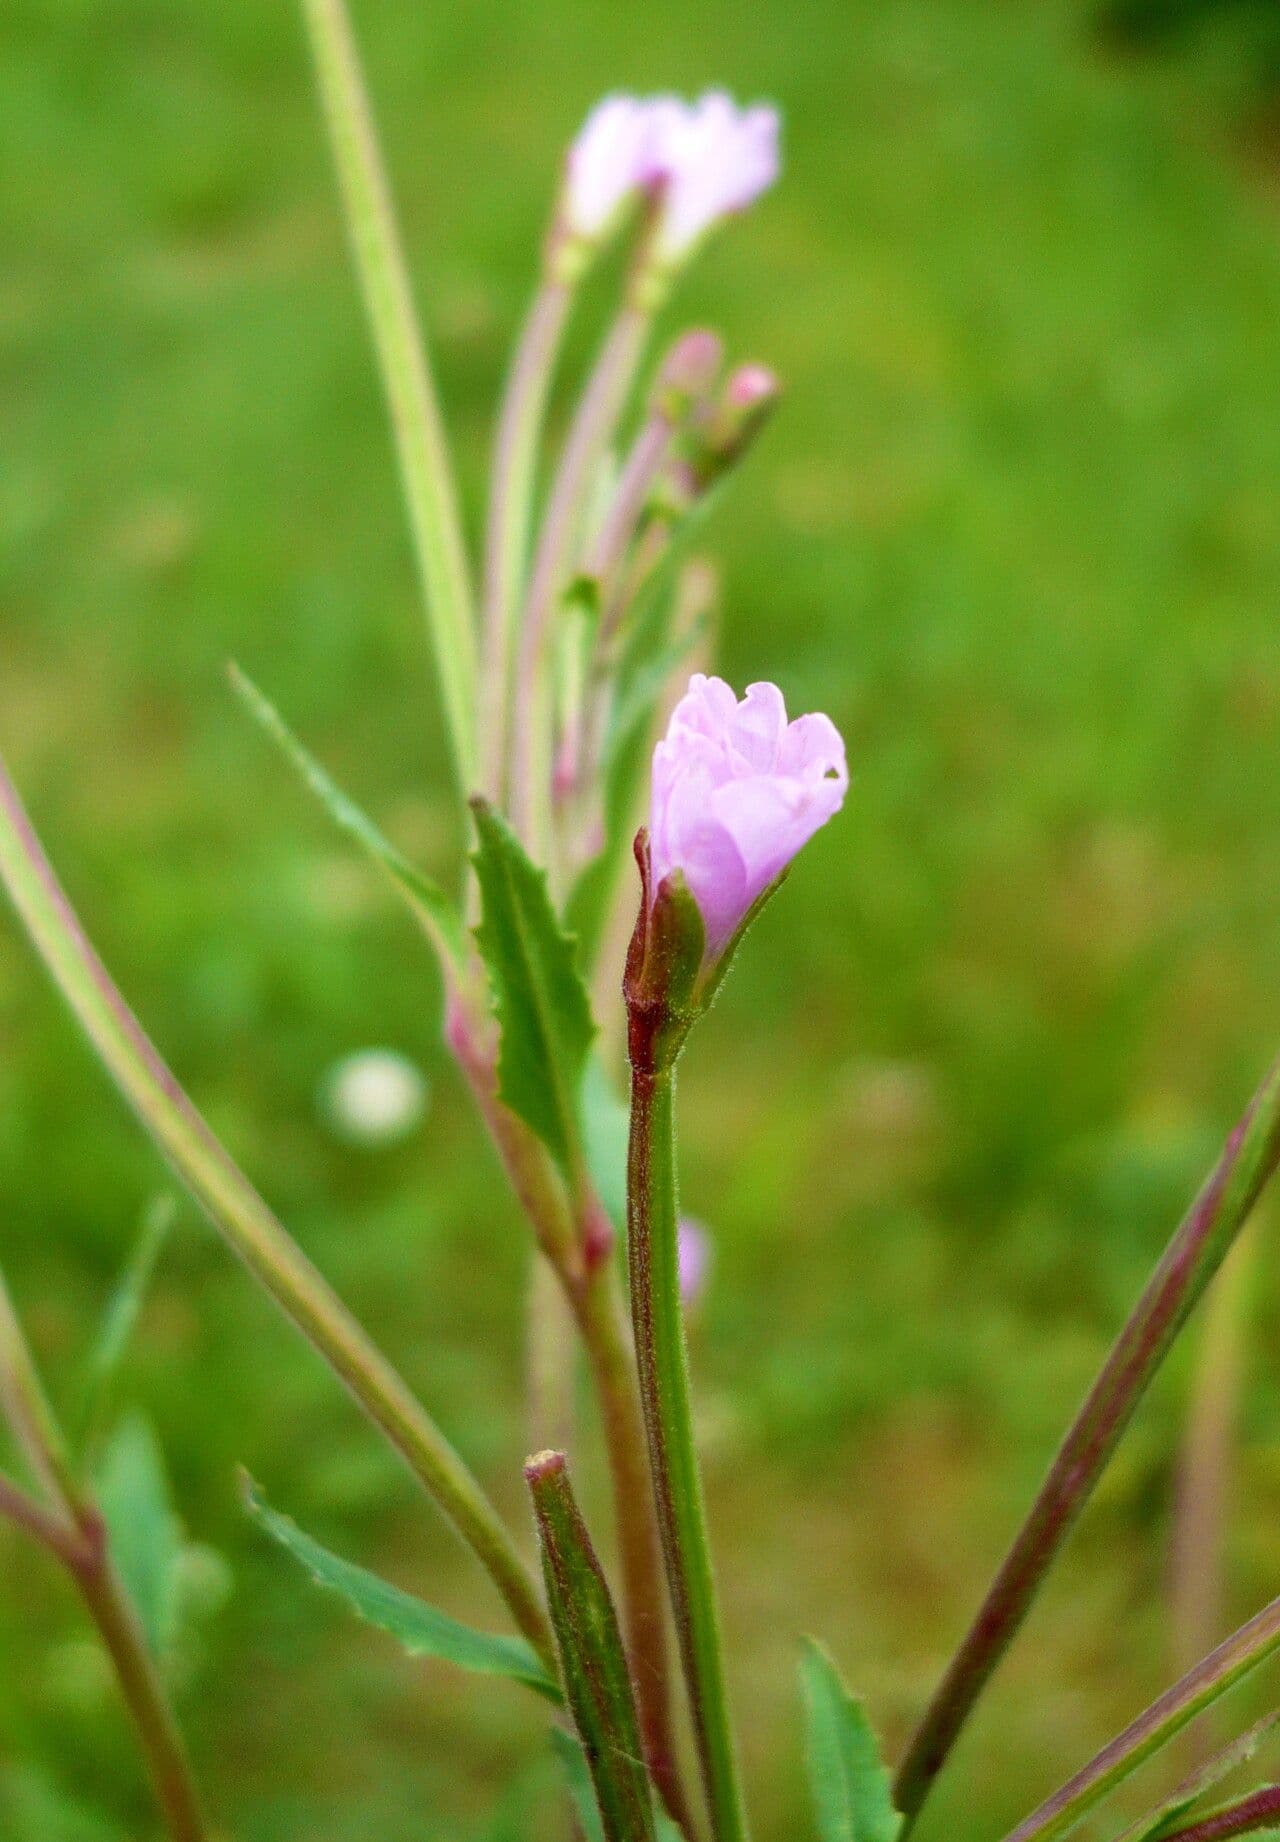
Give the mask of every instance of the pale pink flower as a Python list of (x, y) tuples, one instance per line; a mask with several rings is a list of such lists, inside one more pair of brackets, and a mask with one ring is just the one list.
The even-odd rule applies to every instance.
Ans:
[(565, 224), (575, 236), (594, 241), (609, 230), (621, 207), (642, 189), (652, 185), (656, 121), (652, 102), (617, 93), (601, 100), (589, 113), (568, 154), (563, 209)]
[(843, 742), (833, 723), (823, 714), (804, 715), (789, 724), (781, 691), (770, 682), (751, 684), (741, 702), (723, 679), (695, 674), (654, 754), (651, 785), (650, 886), (652, 900), (666, 876), (681, 870), (705, 924), (707, 961), (720, 953), (759, 896), (774, 882), (801, 848), (841, 806), (849, 783)]
[(657, 238), (657, 256), (666, 263), (680, 260), (718, 220), (746, 207), (775, 181), (779, 168), (777, 109), (763, 103), (740, 109), (724, 91), (710, 91), (691, 104), (675, 97), (659, 97), (650, 104), (653, 124), (651, 183), (661, 188), (661, 207)]

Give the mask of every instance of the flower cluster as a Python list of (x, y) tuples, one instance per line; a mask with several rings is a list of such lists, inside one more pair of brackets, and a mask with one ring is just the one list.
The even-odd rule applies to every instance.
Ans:
[(652, 197), (657, 208), (654, 259), (667, 267), (681, 261), (721, 218), (747, 206), (776, 180), (779, 166), (777, 110), (763, 103), (740, 109), (723, 91), (709, 91), (693, 103), (668, 95), (644, 99), (619, 94), (606, 98), (591, 111), (569, 153), (563, 205), (564, 222), (573, 236), (593, 243), (609, 232), (624, 206), (642, 194)]

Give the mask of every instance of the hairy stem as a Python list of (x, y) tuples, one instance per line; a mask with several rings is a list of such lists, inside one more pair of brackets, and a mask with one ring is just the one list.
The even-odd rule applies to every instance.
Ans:
[(513, 660), (519, 613), (525, 585), (538, 446), (543, 424), (547, 397), (573, 293), (568, 283), (550, 280), (539, 289), (519, 339), (502, 405), (494, 449), (485, 560), (481, 732), (482, 784), (491, 799), (504, 804)]
[(1274, 1065), (1229, 1139), (1219, 1162), (1165, 1252), (1064, 1441), (1028, 1517), (933, 1698), (896, 1778), (895, 1800), (906, 1819), (902, 1838), (909, 1833), (961, 1730), (1022, 1623), (1054, 1560), (1096, 1485), (1120, 1437), (1176, 1337), (1235, 1240), (1280, 1159), (1280, 1065)]
[(1005, 1838), (1005, 1842), (1051, 1842), (1071, 1832), (1108, 1793), (1183, 1730), (1187, 1724), (1280, 1649), (1280, 1598), (1276, 1599), (1183, 1677), (1071, 1779)]
[(516, 1194), (531, 1223), (541, 1251), (558, 1280), (576, 1320), (598, 1401), (614, 1504), (621, 1567), (624, 1622), (647, 1760), (654, 1780), (672, 1817), (688, 1830), (687, 1809), (676, 1765), (663, 1602), (662, 1568), (634, 1359), (628, 1344), (628, 1328), (611, 1259), (612, 1231), (593, 1202), (589, 1221), (577, 1224), (544, 1148), (497, 1096), (492, 1051), (461, 995), (455, 994), (449, 1006), (445, 1032)]
[(7, 774), (0, 762), (0, 878), (58, 986), (121, 1092), (184, 1184), (243, 1263), (332, 1369), (475, 1553), (501, 1593), (518, 1627), (546, 1661), (552, 1657), (551, 1635), (534, 1578), (479, 1484), (401, 1377), (284, 1229), (189, 1100), (113, 984), (62, 890)]
[(678, 1269), (673, 1070), (644, 1064), (633, 1054), (632, 1101), (628, 1175), (628, 1229), (632, 1315), (653, 1487), (670, 1592), (715, 1842), (745, 1842), (747, 1826), (727, 1703), (718, 1609), (689, 1397), (688, 1370)]
[(349, 231), (389, 409), (416, 558), (434, 648), (457, 780), (464, 794), (473, 789), (476, 757), (475, 712), (476, 669), (473, 599), (447, 441), (433, 383), (356, 48), (343, 0), (303, 0)]

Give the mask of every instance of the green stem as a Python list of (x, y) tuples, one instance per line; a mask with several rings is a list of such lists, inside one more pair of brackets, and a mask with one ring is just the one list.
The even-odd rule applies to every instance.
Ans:
[(464, 794), (473, 790), (476, 757), (475, 710), (476, 670), (473, 599), (447, 441), (433, 383), (356, 48), (343, 0), (303, 0), (351, 240), (390, 412), (411, 531), (437, 663), (457, 779)]
[(1280, 1648), (1280, 1601), (1279, 1597), (1184, 1676), (1068, 1782), (1005, 1838), (1006, 1842), (1053, 1842), (1076, 1828), (1093, 1807), (1204, 1711)]
[(546, 1661), (551, 1657), (550, 1633), (534, 1579), (482, 1489), (396, 1370), (306, 1258), (206, 1124), (131, 1013), (89, 941), (41, 847), (16, 792), (0, 761), (0, 875), (38, 951), (109, 1073), (171, 1166), (243, 1263), (329, 1365), (476, 1554), (505, 1600), (519, 1628)]
[(537, 457), (548, 393), (574, 289), (564, 281), (550, 279), (538, 291), (520, 337), (504, 396), (495, 443), (485, 561), (481, 739), (483, 786), (495, 803), (504, 804), (512, 671), (519, 612), (525, 584)]
[(646, 1065), (633, 1051), (632, 1101), (628, 1172), (628, 1225), (632, 1315), (654, 1493), (670, 1592), (715, 1842), (745, 1842), (747, 1826), (728, 1711), (715, 1586), (689, 1397), (688, 1369), (678, 1268), (673, 1069)]

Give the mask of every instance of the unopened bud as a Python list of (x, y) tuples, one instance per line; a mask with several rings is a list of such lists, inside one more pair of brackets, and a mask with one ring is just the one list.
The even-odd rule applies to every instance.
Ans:
[(723, 360), (723, 344), (718, 335), (707, 329), (695, 329), (682, 335), (668, 351), (658, 371), (651, 406), (652, 413), (672, 425), (682, 422), (690, 412), (712, 389), (720, 372)]
[(776, 408), (781, 392), (779, 381), (772, 371), (760, 364), (747, 364), (736, 369), (729, 378), (704, 431), (700, 445), (699, 464), (704, 481), (709, 483), (739, 461), (761, 432)]

